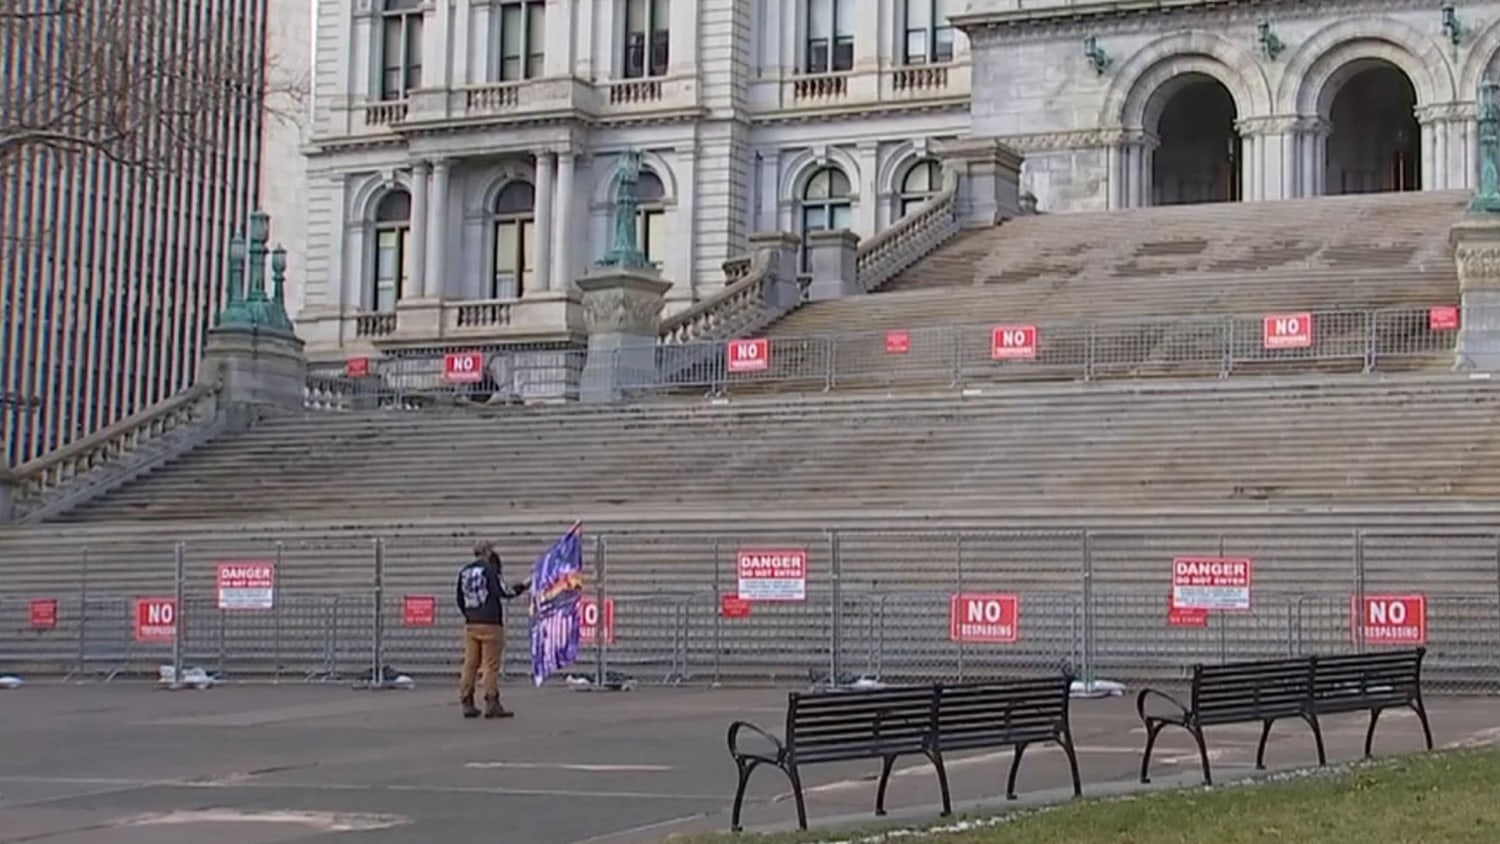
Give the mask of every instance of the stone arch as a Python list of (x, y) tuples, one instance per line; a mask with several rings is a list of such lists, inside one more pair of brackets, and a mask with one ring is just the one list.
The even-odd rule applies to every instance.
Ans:
[(1341, 21), (1324, 28), (1303, 43), (1289, 59), (1277, 96), (1278, 113), (1325, 117), (1341, 81), (1339, 75), (1362, 60), (1383, 60), (1402, 70), (1410, 80), (1416, 92), (1418, 107), (1454, 99), (1454, 82), (1451, 66), (1444, 52), (1432, 38), (1401, 22), (1387, 17)]
[(901, 182), (908, 170), (918, 162), (925, 159), (940, 160), (931, 147), (929, 139), (921, 138), (902, 142), (888, 151), (882, 160), (878, 169), (876, 182), (883, 194), (893, 194), (899, 190)]
[[(664, 204), (674, 204), (679, 196), (677, 180), (675, 173), (664, 157), (654, 152), (642, 151), (640, 155), (642, 169), (651, 171), (662, 183), (665, 194)], [(591, 207), (598, 208), (612, 205), (614, 201), (614, 188), (623, 164), (618, 155), (614, 162), (600, 173), (593, 186), (590, 201)]]
[(1171, 81), (1181, 76), (1204, 75), (1217, 81), (1230, 91), (1240, 118), (1269, 114), (1272, 102), (1269, 83), (1253, 55), (1231, 40), (1213, 32), (1194, 31), (1165, 36), (1142, 47), (1119, 69), (1107, 93), (1098, 124), (1105, 127), (1120, 126), (1135, 129), (1145, 128), (1153, 116), (1153, 109), (1159, 112), (1165, 98), (1161, 96)]
[(1459, 79), (1455, 100), (1470, 100), (1476, 97), (1479, 84), (1500, 56), (1500, 18), (1486, 27), (1474, 40), (1466, 58), (1459, 71)]
[(511, 183), (517, 181), (526, 181), (535, 187), (535, 167), (530, 163), (517, 160), (506, 160), (480, 173), (479, 183), (484, 185), (483, 190), (479, 192), (475, 206), (465, 210), (466, 216), (485, 218), (489, 216), (502, 190)]
[(359, 180), (350, 192), (347, 219), (364, 224), (373, 223), (376, 208), (387, 193), (397, 189), (410, 191), (410, 181), (406, 174), (397, 171), (371, 174)]
[(826, 166), (835, 166), (841, 169), (850, 182), (851, 190), (851, 200), (859, 200), (859, 188), (862, 183), (860, 170), (854, 158), (841, 148), (831, 147), (805, 149), (790, 158), (783, 171), (778, 189), (781, 201), (793, 203), (800, 199), (807, 182), (817, 171)]

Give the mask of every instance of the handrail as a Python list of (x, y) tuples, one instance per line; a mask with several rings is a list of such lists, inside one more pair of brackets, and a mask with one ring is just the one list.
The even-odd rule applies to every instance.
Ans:
[(662, 321), (659, 330), (659, 342), (672, 343), (692, 342), (698, 339), (685, 330), (691, 324), (703, 321), (721, 306), (738, 298), (747, 292), (764, 284), (770, 275), (770, 259), (766, 253), (758, 251), (751, 255), (749, 269), (741, 278), (733, 282), (714, 295)]
[[(957, 231), (959, 219), (959, 173), (950, 170), (945, 173), (941, 190), (923, 201), (908, 214), (860, 244), (855, 259), (859, 272), (859, 285), (866, 292), (871, 292), (939, 246)], [(879, 267), (880, 258), (893, 252), (887, 248), (913, 232), (936, 231), (931, 226), (936, 222), (949, 223), (938, 230), (938, 243), (923, 244), (908, 254), (905, 262), (896, 261), (886, 267)]]
[(94, 433), (7, 471), (3, 477), (8, 485), (24, 488), (34, 494), (47, 485), (44, 479), (60, 467), (90, 458), (97, 451), (141, 431), (160, 421), (196, 404), (217, 392), (220, 385), (216, 382), (198, 382), (185, 390), (116, 422)]

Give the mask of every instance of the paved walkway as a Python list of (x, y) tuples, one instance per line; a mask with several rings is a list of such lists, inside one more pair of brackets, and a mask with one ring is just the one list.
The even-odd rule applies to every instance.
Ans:
[[(340, 830), (361, 830), (349, 840), (395, 844), (524, 842), (528, 844), (633, 844), (659, 841), (673, 832), (725, 829), (735, 775), (724, 744), (728, 722), (745, 717), (778, 731), (786, 693), (768, 690), (639, 689), (628, 693), (587, 693), (558, 688), (514, 690), (507, 701), (520, 715), (512, 721), (463, 721), (447, 689), (365, 692), (330, 686), (226, 686), (207, 691), (165, 692), (146, 685), (35, 685), (0, 693), (0, 841), (58, 844), (263, 844), (343, 840)], [(1077, 701), (1073, 720), (1087, 795), (1132, 789), (1143, 738), (1130, 700)], [(808, 768), (809, 809), (816, 822), (870, 820), (876, 764)], [(1500, 708), (1493, 699), (1433, 698), (1431, 708), (1439, 744), (1500, 741)], [(993, 805), (1003, 786), (1010, 753), (982, 753), (949, 759), (954, 796), (965, 807)], [(892, 817), (927, 818), (936, 812), (937, 790), (930, 768), (914, 760), (892, 780)], [(1067, 798), (1066, 766), (1060, 752), (1030, 750), (1020, 778), (1021, 804)], [(766, 770), (757, 773), (746, 818), (749, 828), (790, 828), (795, 817), (784, 779)], [(1210, 733), (1216, 776), (1223, 781), (1250, 773), (1257, 728), (1220, 728)], [(1168, 733), (1161, 744), (1155, 788), (1197, 782), (1196, 754), (1185, 735)], [(1276, 766), (1304, 765), (1314, 759), (1305, 729), (1291, 723), (1278, 727), (1267, 761)], [(1357, 759), (1365, 722), (1351, 716), (1329, 720), (1326, 729), (1331, 760)], [(1409, 752), (1421, 748), (1414, 717), (1397, 714), (1382, 721), (1377, 753)]]

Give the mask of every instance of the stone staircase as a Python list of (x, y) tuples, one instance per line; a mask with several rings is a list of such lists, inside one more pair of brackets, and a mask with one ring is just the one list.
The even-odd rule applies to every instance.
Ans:
[(983, 394), (754, 402), (724, 406), (676, 403), (605, 408), (354, 412), (271, 419), (243, 434), (215, 441), (121, 489), (56, 518), (69, 521), (229, 520), (295, 522), (345, 517), (362, 524), (428, 516), (606, 512), (623, 509), (673, 513), (732, 507), (794, 509), (839, 501), (851, 508), (906, 507), (933, 513), (969, 506), (1003, 510), (1021, 504), (1100, 509), (1144, 502), (1157, 506), (1241, 502), (1302, 503), (1480, 497), (1500, 492), (1500, 465), (1487, 465), (1500, 424), (1500, 389), (1457, 376), (1153, 383), (1122, 387), (1056, 385)]

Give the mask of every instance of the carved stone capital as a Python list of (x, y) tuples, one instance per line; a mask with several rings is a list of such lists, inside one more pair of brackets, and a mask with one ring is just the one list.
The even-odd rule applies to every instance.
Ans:
[(1466, 292), (1476, 290), (1500, 290), (1500, 216), (1471, 215), (1461, 219), (1450, 228), (1449, 241), (1453, 248), (1461, 290)]
[(634, 270), (603, 270), (577, 280), (577, 285), (582, 293), (582, 305), (585, 328), (589, 335), (620, 334), (656, 337), (666, 296), (672, 285), (650, 273)]

